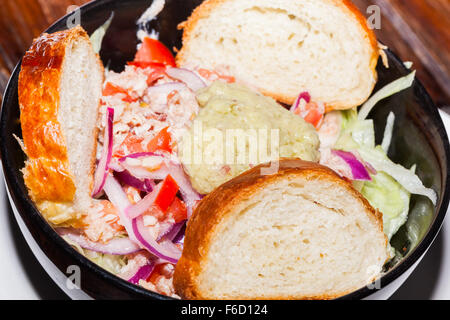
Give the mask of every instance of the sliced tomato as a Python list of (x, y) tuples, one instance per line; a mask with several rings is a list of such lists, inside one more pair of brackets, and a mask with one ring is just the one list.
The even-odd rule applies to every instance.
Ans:
[(143, 138), (138, 137), (134, 134), (130, 132), (115, 152), (114, 155), (116, 157), (122, 157), (128, 154), (144, 152), (146, 151), (143, 146), (142, 144)]
[(312, 124), (315, 128), (319, 128), (321, 125), (323, 121), (324, 116), (324, 112), (325, 110), (320, 109), (318, 104), (314, 102), (308, 102), (304, 108), (305, 109), (299, 108), (298, 108), (293, 112), (296, 114), (302, 116), (305, 121)]
[(139, 62), (146, 62), (159, 63), (175, 67), (175, 60), (170, 50), (159, 41), (148, 37), (145, 37), (142, 42), (141, 46), (136, 54), (134, 61)]
[(172, 175), (168, 175), (164, 180), (162, 183), (162, 186), (154, 202), (165, 214), (172, 203), (174, 200), (179, 189), (179, 187), (175, 180), (170, 176)]
[(187, 219), (187, 208), (183, 201), (182, 201), (177, 197), (175, 197), (172, 203), (168, 209), (167, 214), (168, 215), (172, 216), (175, 221), (175, 223), (178, 223), (183, 221)]
[(137, 101), (137, 99), (131, 97), (126, 89), (124, 89), (113, 84), (109, 82), (107, 82), (102, 92), (103, 96), (109, 96), (117, 94), (123, 94), (126, 96), (121, 100), (129, 103)]
[(318, 128), (322, 121), (324, 115), (317, 110), (310, 110), (308, 114), (304, 119), (306, 122), (311, 123), (314, 127)]
[(168, 131), (169, 127), (167, 127), (163, 129), (148, 143), (147, 148), (148, 152), (154, 152), (159, 150), (162, 151), (172, 152), (172, 139), (170, 134)]

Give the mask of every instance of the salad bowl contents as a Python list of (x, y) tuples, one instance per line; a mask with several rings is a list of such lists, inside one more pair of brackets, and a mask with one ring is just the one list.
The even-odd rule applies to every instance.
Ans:
[[(387, 298), (412, 270), (437, 234), (448, 204), (448, 140), (435, 107), (411, 71), (389, 52), (380, 51), (372, 31), (367, 28), (361, 14), (347, 1), (262, 1), (257, 6), (246, 0), (213, 1), (156, 1), (148, 8), (147, 1), (98, 1), (81, 8), (89, 24), (61, 31), (64, 19), (34, 42), (14, 74), (5, 96), (1, 122), (2, 158), (8, 188), (19, 218), (25, 222), (38, 246), (51, 253), (47, 255), (60, 271), (69, 264), (80, 264), (87, 278), (81, 282), (85, 294), (95, 298), (116, 298), (259, 299), (328, 299), (341, 297), (362, 298), (381, 293)], [(258, 35), (267, 29), (258, 24), (242, 24), (238, 21), (259, 21), (270, 16), (272, 24), (285, 26), (281, 34), (271, 35), (274, 42), (261, 44)], [(344, 21), (347, 29), (332, 31), (322, 23), (330, 13)], [(273, 53), (287, 44), (291, 57), (303, 57), (300, 65)], [(224, 33), (217, 38), (224, 26), (241, 30), (247, 39)], [(351, 53), (338, 47), (344, 39), (356, 49)], [(216, 18), (231, 9), (237, 14), (232, 19)], [(185, 20), (183, 42), (175, 26)], [(372, 289), (366, 285), (379, 279), (384, 287)], [(182, 50), (175, 57), (169, 48), (182, 44)], [(7, 152), (14, 144), (22, 146), (13, 156)], [(315, 15), (299, 19), (309, 7)], [(382, 54), (390, 67), (376, 62)], [(355, 37), (344, 34), (349, 27), (355, 32)], [(241, 57), (249, 44), (254, 50)], [(291, 39), (303, 44), (291, 48)], [(345, 74), (351, 80), (335, 82)], [(328, 55), (330, 70), (323, 71)], [(258, 73), (267, 68), (264, 80)], [(20, 123), (7, 122), (20, 116)], [(330, 51), (320, 51), (324, 42)], [(41, 232), (50, 239), (43, 242)], [(135, 4), (132, 10), (123, 3)], [(333, 68), (343, 63), (347, 68)]]

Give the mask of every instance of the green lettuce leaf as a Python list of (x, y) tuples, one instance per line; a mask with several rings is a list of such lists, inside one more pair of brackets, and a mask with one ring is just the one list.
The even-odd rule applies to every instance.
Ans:
[(399, 183), (386, 173), (382, 172), (378, 172), (376, 175), (372, 175), (372, 181), (365, 182), (362, 188), (361, 192), (374, 208), (378, 209), (383, 215), (383, 223), (384, 231), (389, 240), (408, 219), (410, 197), (410, 193), (405, 190)]

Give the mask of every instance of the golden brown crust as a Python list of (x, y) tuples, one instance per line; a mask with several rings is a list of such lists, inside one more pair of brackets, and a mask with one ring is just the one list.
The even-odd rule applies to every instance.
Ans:
[[(205, 0), (202, 4), (195, 8), (190, 17), (185, 21), (179, 24), (178, 28), (183, 30), (182, 42), (183, 46), (179, 51), (176, 57), (176, 62), (179, 67), (184, 63), (184, 55), (186, 50), (188, 50), (185, 45), (190, 40), (191, 34), (198, 21), (203, 18), (209, 16), (210, 12), (220, 5), (230, 0)], [(370, 65), (375, 80), (372, 87), (372, 91), (377, 79), (377, 73), (376, 68), (379, 56), (379, 52), (378, 43), (374, 31), (369, 28), (365, 17), (353, 3), (349, 0), (327, 0), (333, 2), (336, 6), (345, 8), (349, 14), (353, 15), (359, 22), (367, 40), (372, 49), (372, 55)], [(265, 95), (271, 96), (271, 97), (280, 102), (287, 104), (291, 104), (295, 101), (296, 97), (291, 97), (280, 94), (276, 92), (272, 92), (267, 90), (259, 90)], [(334, 105), (327, 105), (327, 111), (336, 110), (343, 110), (352, 108), (364, 102), (365, 101), (358, 101), (350, 106), (346, 104)]]
[(73, 199), (75, 192), (74, 178), (70, 172), (66, 145), (60, 124), (57, 119), (60, 99), (59, 92), (62, 70), (67, 46), (73, 41), (81, 37), (89, 40), (87, 33), (79, 26), (72, 29), (51, 34), (44, 34), (35, 40), (32, 46), (26, 53), (22, 61), (21, 71), (19, 77), (19, 103), (21, 112), (20, 118), (25, 151), (29, 159), (23, 171), (25, 183), (29, 189), (30, 196), (36, 202), (45, 200), (66, 202)]
[[(282, 159), (279, 163), (279, 170), (274, 175), (260, 175), (260, 169), (268, 165), (259, 165), (220, 186), (204, 198), (196, 208), (187, 226), (182, 257), (176, 265), (173, 283), (177, 294), (186, 299), (210, 299), (199, 291), (195, 282), (201, 271), (201, 265), (207, 255), (211, 240), (221, 222), (232, 209), (236, 205), (242, 200), (252, 195), (255, 191), (276, 180), (292, 175), (299, 175), (306, 176), (310, 179), (326, 178), (346, 188), (348, 192), (360, 200), (383, 235), (383, 223), (381, 213), (374, 209), (360, 193), (354, 189), (351, 183), (343, 179), (331, 169), (316, 163), (304, 161), (297, 159)], [(232, 299), (302, 299), (306, 300), (315, 299), (333, 299), (351, 292), (351, 290), (335, 295), (325, 295), (306, 297), (285, 296), (273, 297), (228, 297)]]

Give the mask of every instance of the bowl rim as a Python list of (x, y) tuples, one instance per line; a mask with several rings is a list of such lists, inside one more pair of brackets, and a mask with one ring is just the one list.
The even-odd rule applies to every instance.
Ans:
[[(133, 284), (111, 273), (89, 260), (76, 250), (61, 237), (57, 233), (41, 215), (27, 194), (22, 193), (17, 181), (19, 173), (14, 171), (9, 163), (6, 149), (3, 143), (0, 143), (0, 153), (4, 178), (12, 199), (22, 217), (26, 216), (59, 248), (75, 260), (79, 265), (83, 265), (89, 271), (118, 288), (134, 295), (161, 300), (172, 300), (173, 298), (148, 290), (138, 285)], [(367, 285), (338, 299), (363, 299), (385, 288), (409, 269), (424, 255), (438, 234), (441, 227), (448, 208), (450, 197), (450, 189), (448, 185), (450, 181), (450, 148), (448, 136), (437, 108), (421, 82), (416, 78), (414, 85), (419, 91), (425, 103), (429, 105), (432, 112), (430, 116), (436, 126), (444, 146), (447, 163), (447, 174), (442, 176), (442, 183), (445, 188), (440, 208), (429, 227), (427, 232), (417, 247), (392, 269), (380, 278), (382, 287), (370, 289)], [(0, 139), (4, 138), (6, 118), (5, 114), (7, 106), (13, 104), (9, 102), (17, 83), (21, 62), (20, 60), (11, 74), (3, 96), (0, 118)], [(81, 12), (94, 10), (98, 7), (107, 5), (118, 0), (94, 0), (79, 7)], [(43, 32), (51, 33), (61, 29), (61, 24), (67, 20), (73, 13), (69, 13), (59, 19)], [(398, 56), (389, 49), (388, 56), (398, 63), (402, 63)], [(24, 204), (25, 210), (20, 210), (16, 203)], [(404, 67), (405, 71), (409, 69)]]

